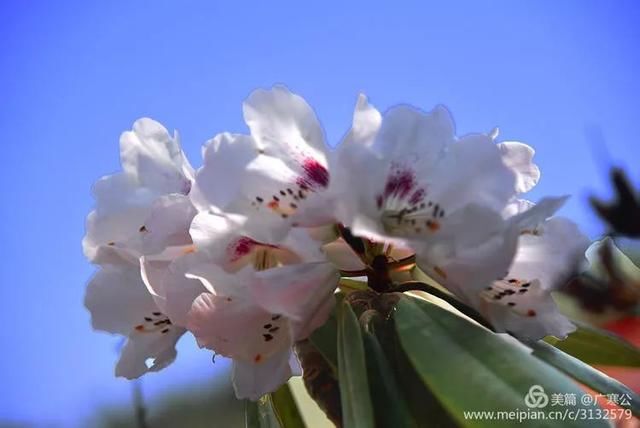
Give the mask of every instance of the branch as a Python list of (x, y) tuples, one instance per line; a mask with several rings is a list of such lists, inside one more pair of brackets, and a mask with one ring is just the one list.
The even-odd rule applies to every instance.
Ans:
[(149, 428), (146, 419), (146, 410), (142, 393), (141, 385), (140, 384), (140, 380), (136, 380), (132, 382), (133, 401), (136, 419), (138, 428)]

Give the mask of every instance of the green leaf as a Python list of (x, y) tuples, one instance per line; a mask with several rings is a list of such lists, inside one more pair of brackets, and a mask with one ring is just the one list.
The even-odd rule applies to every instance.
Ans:
[(376, 418), (380, 422), (380, 426), (386, 426), (391, 427), (395, 426), (411, 428), (417, 426), (413, 420), (409, 411), (405, 403), (402, 399), (402, 394), (396, 380), (393, 372), (376, 337), (371, 333), (365, 331), (363, 334), (365, 349), (367, 357), (367, 369), (368, 369), (372, 400), (375, 404)]
[(349, 304), (341, 301), (337, 309), (338, 337), (338, 368), (343, 418), (343, 427), (348, 428), (374, 428), (373, 412), (369, 392), (366, 364), (360, 327), (355, 315)]
[[(402, 347), (423, 381), (460, 425), (472, 427), (496, 427), (496, 420), (465, 418), (465, 412), (476, 411), (500, 412), (541, 411), (548, 415), (550, 411), (562, 410), (549, 406), (548, 399), (552, 394), (575, 394), (578, 399), (572, 410), (589, 410), (581, 404), (580, 397), (584, 394), (572, 380), (556, 369), (531, 355), (519, 345), (472, 323), (448, 311), (426, 301), (405, 297), (398, 303), (395, 315), (396, 327)], [(523, 421), (521, 425), (540, 427), (584, 427), (586, 421), (556, 420), (549, 418)], [(541, 387), (547, 397), (547, 405), (530, 409), (526, 404), (525, 397), (533, 386)], [(590, 420), (589, 426), (608, 427), (604, 421)]]
[(544, 342), (541, 341), (536, 343), (530, 344), (534, 351), (533, 355), (543, 360), (569, 375), (578, 381), (594, 390), (603, 394), (609, 394), (628, 395), (630, 398), (630, 405), (620, 407), (630, 408), (635, 415), (640, 415), (640, 397), (623, 384), (579, 360)]
[(543, 339), (548, 343), (588, 364), (636, 367), (640, 367), (640, 350), (616, 335), (597, 328), (579, 324), (577, 330), (569, 335), (566, 339), (562, 340), (552, 337), (548, 337)]
[(389, 319), (384, 322), (375, 326), (375, 334), (386, 356), (387, 360), (391, 365), (394, 375), (401, 387), (401, 399), (406, 403), (413, 419), (419, 422), (418, 426), (447, 427), (453, 427), (458, 426), (433, 394), (423, 383), (408, 359), (400, 344), (393, 319)]
[(338, 373), (338, 362), (337, 339), (337, 321), (335, 311), (334, 311), (327, 320), (324, 325), (317, 329), (309, 336), (309, 340), (313, 345), (321, 354), (334, 371), (334, 373)]
[(303, 428), (305, 425), (289, 386), (288, 384), (284, 384), (276, 391), (270, 394), (272, 407), (279, 422), (281, 427), (286, 428)]
[(275, 413), (274, 413), (269, 394), (267, 394), (256, 401), (246, 400), (245, 423), (246, 428), (282, 428)]
[(255, 402), (247, 400), (245, 418), (246, 428), (301, 428), (306, 427), (304, 423), (288, 385), (286, 383), (273, 393), (262, 396), (259, 400)]

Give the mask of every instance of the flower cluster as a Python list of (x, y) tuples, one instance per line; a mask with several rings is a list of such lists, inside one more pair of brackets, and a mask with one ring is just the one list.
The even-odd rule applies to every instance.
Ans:
[(233, 361), (233, 381), (237, 397), (255, 399), (277, 388), (300, 369), (292, 348), (325, 322), (334, 306), (334, 294), (343, 276), (368, 276), (371, 288), (394, 291), (393, 267), (412, 263), (437, 284), (483, 316), (495, 330), (533, 341), (546, 335), (565, 336), (575, 328), (555, 307), (550, 293), (572, 266), (576, 254), (584, 253), (588, 241), (570, 220), (553, 216), (567, 198), (545, 198), (536, 205), (521, 198), (540, 178), (531, 147), (518, 142), (497, 142), (497, 131), (457, 136), (451, 114), (441, 105), (428, 112), (401, 104), (382, 114), (362, 95), (358, 98), (351, 128), (335, 150), (329, 147), (318, 119), (304, 99), (281, 86), (256, 91), (242, 104), (249, 134), (220, 133), (205, 144), (203, 164), (196, 172), (186, 159), (178, 138), (152, 119), (139, 119), (120, 139), (121, 172), (98, 180), (93, 189), (97, 205), (89, 215), (83, 246), (86, 257), (100, 268), (89, 282), (85, 300), (94, 328), (128, 337), (116, 367), (116, 375), (131, 378), (162, 369), (176, 359), (175, 343), (187, 331), (194, 335), (199, 345)]

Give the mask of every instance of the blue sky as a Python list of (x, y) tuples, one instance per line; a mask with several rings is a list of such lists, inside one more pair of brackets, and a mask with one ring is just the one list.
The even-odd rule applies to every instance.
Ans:
[[(543, 178), (531, 198), (549, 194), (574, 194), (563, 213), (575, 219), (594, 237), (600, 230), (583, 199), (592, 190), (605, 193), (604, 168), (607, 161), (585, 139), (585, 128), (598, 127), (604, 135), (611, 158), (640, 174), (637, 137), (640, 91), (640, 6), (635, 1), (574, 1), (330, 2), (170, 2), (166, 1), (54, 2), (0, 2), (0, 123), (3, 137), (0, 176), (5, 184), (0, 212), (3, 255), (0, 262), (1, 326), (0, 380), (5, 394), (0, 401), (0, 419), (56, 423), (65, 426), (77, 423), (100, 404), (126, 402), (130, 394), (126, 382), (112, 378), (116, 339), (91, 332), (88, 315), (82, 305), (84, 286), (94, 269), (83, 258), (80, 245), (85, 217), (92, 205), (90, 186), (100, 176), (118, 170), (118, 135), (140, 116), (150, 116), (181, 132), (185, 149), (196, 166), (200, 164), (200, 144), (220, 131), (244, 131), (240, 104), (252, 89), (282, 82), (305, 97), (316, 110), (333, 145), (348, 128), (357, 93), (364, 90), (381, 110), (405, 101), (427, 109), (441, 102), (453, 111), (459, 133), (486, 131), (499, 124), (502, 138), (525, 141), (535, 147)], [(187, 340), (181, 344), (179, 361), (165, 372), (147, 378), (144, 386), (152, 394), (216, 374), (208, 356)]]

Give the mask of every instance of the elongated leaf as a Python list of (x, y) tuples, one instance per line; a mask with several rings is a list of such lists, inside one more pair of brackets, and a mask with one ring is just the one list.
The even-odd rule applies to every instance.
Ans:
[(376, 326), (375, 334), (384, 351), (401, 388), (402, 399), (406, 402), (413, 419), (418, 422), (418, 426), (443, 427), (456, 427), (456, 423), (429, 389), (423, 383), (407, 357), (399, 341), (394, 324), (394, 320), (390, 319), (383, 324)]
[(580, 382), (596, 391), (606, 395), (611, 394), (626, 395), (630, 398), (628, 406), (621, 406), (631, 409), (634, 414), (640, 415), (640, 397), (623, 384), (583, 362), (544, 342), (540, 341), (529, 345), (534, 349), (534, 355), (552, 365)]
[(362, 338), (359, 324), (353, 311), (348, 303), (342, 301), (337, 310), (338, 332), (338, 365), (343, 421), (344, 428), (374, 428), (374, 419), (370, 396)]
[(579, 325), (576, 331), (572, 333), (564, 340), (560, 340), (553, 337), (543, 339), (548, 343), (588, 364), (636, 367), (640, 367), (640, 350), (616, 335), (610, 333), (600, 329), (584, 325)]
[[(442, 404), (461, 426), (486, 427), (496, 426), (489, 417), (479, 418), (470, 417), (470, 412), (525, 412), (530, 410), (544, 413), (547, 417), (534, 420), (524, 420), (521, 425), (540, 427), (585, 427), (585, 421), (559, 420), (549, 417), (550, 411), (563, 410), (550, 406), (549, 399), (550, 394), (575, 394), (577, 401), (571, 410), (589, 410), (581, 402), (580, 397), (584, 394), (572, 380), (556, 369), (534, 357), (521, 347), (450, 312), (426, 301), (405, 297), (398, 303), (395, 315), (396, 327), (403, 348), (421, 378)], [(591, 420), (589, 426), (604, 427), (608, 426), (605, 421)]]
[(260, 418), (257, 403), (247, 400), (245, 403), (245, 428), (260, 428)]
[(265, 395), (255, 402), (248, 400), (246, 401), (245, 422), (246, 428), (282, 428), (274, 412), (269, 395)]
[(272, 407), (279, 422), (282, 428), (304, 428), (305, 426), (303, 420), (288, 384), (283, 384), (278, 390), (271, 394), (271, 399)]
[(409, 411), (405, 403), (402, 399), (402, 394), (396, 381), (395, 376), (388, 362), (376, 337), (371, 333), (365, 331), (363, 334), (364, 343), (364, 347), (367, 357), (367, 366), (372, 400), (375, 405), (375, 413), (380, 426), (387, 426), (391, 427), (395, 426), (411, 428), (417, 426), (413, 420)]
[(337, 374), (338, 370), (337, 339), (337, 321), (335, 312), (333, 312), (324, 325), (317, 329), (309, 336), (309, 340), (331, 366), (335, 373)]

